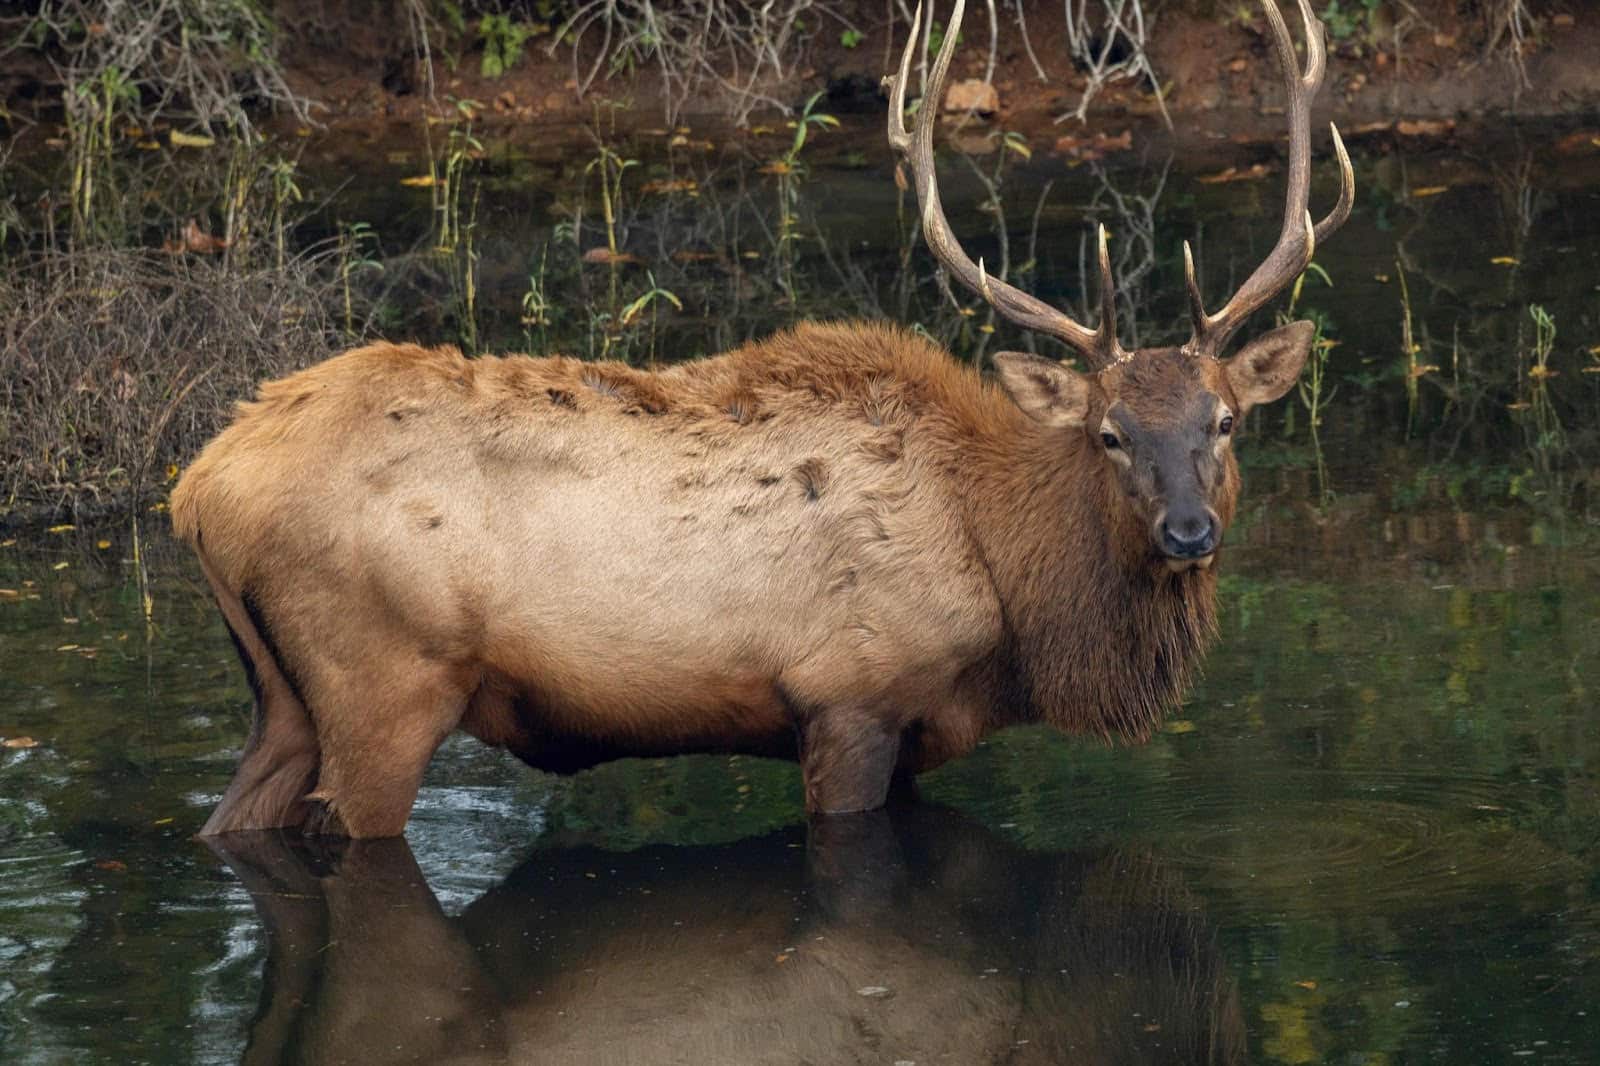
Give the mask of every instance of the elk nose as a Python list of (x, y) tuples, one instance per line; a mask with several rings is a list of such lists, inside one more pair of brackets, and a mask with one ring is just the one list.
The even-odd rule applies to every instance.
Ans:
[(1161, 547), (1170, 558), (1198, 558), (1213, 554), (1219, 538), (1216, 517), (1207, 510), (1180, 515), (1168, 513), (1160, 522)]

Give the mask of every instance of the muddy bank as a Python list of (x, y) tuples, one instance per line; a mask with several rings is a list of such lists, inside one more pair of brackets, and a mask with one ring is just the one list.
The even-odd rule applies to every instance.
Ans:
[[(1570, 115), (1600, 110), (1600, 9), (1577, 3), (1540, 5), (1520, 49), (1497, 40), (1478, 4), (1434, 1), (1408, 5), (1404, 20), (1382, 14), (1340, 37), (1330, 26), (1328, 78), (1318, 106), (1352, 124), (1392, 119)], [(602, 68), (584, 93), (579, 87), (592, 68), (594, 48), (551, 46), (548, 36), (532, 38), (513, 67), (497, 77), (484, 77), (482, 43), (428, 69), (404, 27), (373, 20), (362, 3), (322, 8), (317, 30), (304, 25), (287, 35), (284, 59), (290, 85), (322, 105), (321, 116), (331, 123), (410, 118), (443, 99), (473, 99), (487, 104), (490, 116), (508, 124), (589, 119), (597, 106), (620, 104), (639, 116), (668, 117), (672, 87), (652, 64), (610, 73)], [(1250, 3), (1232, 12), (1210, 3), (1168, 3), (1148, 24), (1147, 54), (1162, 91), (1147, 77), (1108, 81), (1089, 104), (1089, 122), (1159, 115), (1200, 115), (1281, 107), (1281, 88), (1268, 46), (1264, 20)], [(794, 108), (819, 91), (832, 112), (882, 109), (879, 81), (897, 59), (908, 28), (879, 4), (835, 5), (840, 14), (799, 45), (786, 76), (764, 81), (754, 91)], [(1025, 128), (1047, 124), (1077, 109), (1091, 78), (1068, 54), (1061, 4), (1028, 4), (1022, 24), (1006, 9), (997, 20), (992, 83), (998, 94), (999, 121)], [(986, 73), (991, 35), (981, 6), (967, 13), (953, 78), (982, 78)], [(700, 121), (741, 109), (734, 94), (707, 84), (670, 117)]]
[[(507, 126), (593, 120), (600, 110), (671, 124), (734, 117), (745, 122), (793, 109), (818, 92), (832, 113), (882, 110), (879, 80), (894, 64), (907, 32), (905, 12), (890, 4), (851, 2), (815, 5), (786, 29), (782, 55), (750, 71), (734, 26), (718, 54), (669, 56), (646, 45), (625, 54), (598, 29), (562, 38), (564, 4), (502, 5), (520, 36), (508, 52), (503, 32), (486, 32), (473, 4), (447, 5), (381, 3), (376, 0), (285, 0), (268, 6), (272, 14), (277, 82), (305, 102), (305, 113), (292, 121), (340, 128), (450, 114), (460, 100), (479, 103), (483, 121)], [(1574, 0), (1516, 6), (1519, 41), (1510, 38), (1502, 4), (1483, 0), (1417, 0), (1413, 3), (1365, 5), (1359, 19), (1330, 4), (1314, 3), (1329, 26), (1327, 86), (1316, 106), (1348, 125), (1402, 119), (1527, 118), (1600, 112), (1600, 9)], [(967, 11), (954, 79), (987, 79), (997, 92), (990, 105), (1007, 128), (1040, 129), (1076, 112), (1089, 90), (1086, 119), (1092, 124), (1143, 117), (1239, 114), (1233, 124), (1281, 107), (1281, 89), (1260, 12), (1253, 3), (1223, 5), (1207, 0), (1146, 1), (1144, 52), (1149, 72), (1096, 84), (1067, 48), (1071, 34), (1060, 4), (1001, 5), (992, 30), (982, 5)], [(0, 129), (51, 134), (61, 117), (60, 55), (14, 46), (0, 67)], [(1107, 54), (1115, 59), (1138, 54), (1119, 38)], [(26, 26), (26, 16), (8, 17), (0, 4), (0, 24)]]

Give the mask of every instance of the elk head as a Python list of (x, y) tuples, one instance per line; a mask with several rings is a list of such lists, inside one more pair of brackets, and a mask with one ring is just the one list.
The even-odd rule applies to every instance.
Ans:
[(1288, 192), (1280, 235), (1273, 249), (1219, 312), (1205, 312), (1188, 243), (1183, 246), (1192, 331), (1183, 345), (1124, 350), (1117, 339), (1115, 294), (1104, 225), (1097, 227), (1101, 314), (1094, 331), (1023, 291), (990, 276), (961, 249), (943, 214), (935, 176), (933, 131), (963, 13), (965, 0), (957, 0), (942, 46), (929, 75), (922, 105), (911, 133), (904, 126), (905, 89), (922, 13), (919, 5), (897, 75), (889, 80), (889, 141), (912, 172), (921, 207), (924, 237), (939, 263), (1017, 326), (1056, 338), (1075, 350), (1088, 366), (1087, 374), (1035, 355), (1007, 352), (994, 356), (1000, 382), (1021, 409), (1048, 430), (1086, 438), (1107, 466), (1120, 523), (1145, 530), (1135, 554), (1176, 571), (1209, 566), (1233, 511), (1240, 481), (1230, 442), (1248, 407), (1280, 398), (1295, 384), (1308, 353), (1315, 327), (1308, 321), (1293, 322), (1255, 338), (1224, 359), (1230, 341), (1244, 321), (1293, 281), (1311, 261), (1316, 246), (1347, 220), (1354, 199), (1354, 173), (1336, 126), (1331, 131), (1341, 173), (1340, 199), (1326, 217), (1314, 223), (1308, 209), (1310, 166), (1309, 108), (1326, 71), (1323, 27), (1305, 0), (1297, 0), (1305, 29), (1307, 59), (1303, 71), (1276, 0), (1261, 0), (1288, 90), (1289, 142)]

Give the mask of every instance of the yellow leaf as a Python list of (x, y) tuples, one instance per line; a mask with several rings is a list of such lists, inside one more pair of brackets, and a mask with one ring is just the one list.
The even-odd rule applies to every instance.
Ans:
[(213, 146), (215, 142), (214, 138), (206, 135), (190, 134), (174, 129), (169, 132), (170, 143), (175, 147), (205, 148)]
[(1308, 990), (1314, 991), (1319, 986), (1315, 980), (1294, 981), (1295, 986)]
[(408, 177), (401, 179), (400, 184), (407, 187), (431, 187), (442, 184), (433, 174), (427, 174)]
[(60, 524), (48, 528), (47, 532), (53, 534), (61, 533), (74, 530), (76, 525), (70, 524)]
[(174, 818), (169, 817), (156, 820), (151, 824), (154, 826), (162, 826), (174, 823)]
[(57, 647), (55, 651), (62, 652), (75, 651), (79, 649), (81, 645), (68, 643)]
[(96, 547), (100, 550), (108, 550), (111, 546), (111, 541), (107, 539), (102, 539), (98, 541)]
[(1175, 734), (1184, 734), (1192, 732), (1197, 728), (1196, 724), (1191, 720), (1178, 719), (1167, 722), (1163, 728), (1164, 732)]
[(52, 567), (52, 570), (57, 571), (61, 571), (67, 569), (70, 564), (64, 561), (56, 564)]
[(978, 327), (978, 332), (987, 334), (991, 334), (995, 332), (995, 327), (991, 324), (987, 323)]
[(20, 736), (5, 739), (0, 746), (9, 749), (26, 749), (38, 746), (38, 742), (29, 736)]
[(1413, 189), (1410, 196), (1414, 199), (1423, 198), (1438, 195), (1448, 191), (1448, 186), (1430, 186)]
[(1504, 266), (1511, 265), (1518, 265), (1520, 261), (1517, 258), (1509, 256), (1497, 256), (1490, 259), (1491, 264)]
[(10, 538), (0, 543), (0, 548), (12, 547), (17, 544), (16, 538)]

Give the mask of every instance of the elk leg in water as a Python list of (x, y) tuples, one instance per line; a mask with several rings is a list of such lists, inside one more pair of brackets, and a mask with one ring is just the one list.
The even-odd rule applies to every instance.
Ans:
[(887, 727), (877, 715), (831, 707), (809, 716), (799, 726), (800, 758), (806, 809), (811, 814), (834, 814), (874, 810), (884, 805), (900, 754), (900, 733)]
[(322, 809), (306, 824), (307, 833), (331, 833), (359, 837), (393, 836), (402, 834), (427, 765), (436, 748), (459, 723), (472, 688), (455, 667), (428, 660), (412, 650), (387, 649), (362, 662), (360, 670), (326, 671), (307, 681), (307, 695), (321, 748), (321, 767), (316, 789), (306, 799), (322, 803)]
[(225, 794), (202, 829), (202, 836), (237, 831), (301, 826), (310, 812), (304, 798), (317, 774), (319, 753), (315, 731), (304, 704), (278, 663), (259, 613), (217, 578), (214, 567), (203, 549), (197, 552), (202, 570), (210, 583), (255, 697), (252, 725), (239, 766)]

